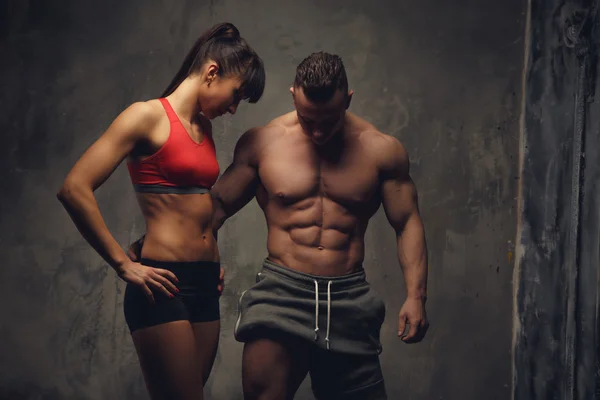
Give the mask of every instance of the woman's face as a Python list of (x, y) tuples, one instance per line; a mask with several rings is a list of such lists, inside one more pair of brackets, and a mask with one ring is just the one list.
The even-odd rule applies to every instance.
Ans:
[(206, 79), (203, 84), (204, 88), (202, 98), (200, 101), (202, 113), (209, 119), (213, 119), (227, 113), (234, 114), (242, 98), (242, 94), (240, 90), (242, 82), (237, 76), (220, 76), (215, 73), (211, 73), (210, 67)]

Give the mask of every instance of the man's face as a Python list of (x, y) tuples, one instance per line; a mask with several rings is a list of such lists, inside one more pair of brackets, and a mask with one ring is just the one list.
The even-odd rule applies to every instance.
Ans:
[(323, 145), (343, 127), (345, 113), (349, 105), (352, 93), (345, 93), (337, 89), (331, 99), (323, 103), (315, 103), (310, 101), (305, 95), (302, 87), (292, 87), (291, 91), (293, 95), (295, 106), (300, 124), (303, 130), (311, 139), (316, 145)]

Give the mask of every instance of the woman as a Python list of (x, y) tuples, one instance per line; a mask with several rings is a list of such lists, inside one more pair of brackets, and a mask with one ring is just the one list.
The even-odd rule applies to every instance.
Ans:
[[(127, 284), (124, 302), (125, 317), (133, 338), (148, 390), (153, 399), (203, 399), (203, 384), (208, 379), (216, 353), (220, 329), (219, 300), (219, 252), (211, 228), (212, 206), (209, 189), (220, 175), (209, 121), (228, 112), (234, 115), (241, 99), (255, 104), (263, 94), (265, 75), (262, 61), (250, 46), (242, 39), (236, 27), (228, 22), (214, 26), (199, 38), (185, 59), (179, 71), (160, 99), (133, 104), (119, 115), (104, 134), (86, 151), (67, 176), (58, 196), (83, 236)], [(125, 158), (129, 157), (128, 168), (146, 224), (146, 232), (140, 263), (131, 260), (109, 232), (102, 218), (93, 193)]]

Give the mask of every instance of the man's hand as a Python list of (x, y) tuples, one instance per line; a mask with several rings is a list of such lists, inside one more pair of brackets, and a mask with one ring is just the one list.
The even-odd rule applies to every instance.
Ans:
[(145, 237), (145, 235), (144, 235), (129, 246), (127, 253), (128, 257), (133, 261), (138, 263), (141, 258), (141, 252), (143, 245)]
[(222, 295), (224, 288), (224, 270), (221, 266), (220, 271), (219, 282), (218, 287), (219, 295)]
[[(421, 341), (424, 337), (429, 327), (425, 307), (425, 301), (418, 299), (407, 299), (401, 309), (399, 315), (399, 325), (398, 336), (406, 343), (416, 343)], [(407, 323), (409, 326), (409, 331), (407, 335), (404, 335)]]

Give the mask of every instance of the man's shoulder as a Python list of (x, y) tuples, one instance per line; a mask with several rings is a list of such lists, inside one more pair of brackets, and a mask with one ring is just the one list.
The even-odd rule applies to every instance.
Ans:
[(400, 165), (405, 165), (408, 161), (408, 154), (399, 139), (390, 134), (381, 131), (372, 124), (361, 118), (354, 116), (357, 120), (357, 130), (362, 146), (370, 153), (370, 157), (376, 161), (380, 168), (385, 169), (396, 168)]
[(264, 149), (278, 140), (285, 136), (289, 129), (289, 115), (284, 115), (273, 120), (263, 126), (257, 126), (249, 129), (240, 137), (236, 146), (236, 153), (243, 154), (249, 159), (254, 160), (253, 162), (257, 163), (260, 158), (259, 155), (263, 153)]
[(265, 134), (282, 133), (287, 131), (297, 125), (298, 123), (297, 115), (295, 111), (281, 115), (275, 118), (268, 123), (264, 128)]
[(267, 141), (285, 132), (285, 127), (280, 125), (270, 123), (263, 126), (257, 126), (249, 129), (240, 137), (239, 142), (243, 142), (249, 144), (257, 145), (262, 142)]
[(367, 148), (371, 150), (377, 155), (387, 156), (400, 153), (405, 153), (405, 149), (399, 139), (390, 134), (383, 132), (367, 121), (361, 119), (355, 128), (355, 131), (363, 145)]
[(266, 125), (253, 127), (244, 133), (240, 139), (249, 142), (256, 144), (268, 140), (280, 137), (285, 133), (293, 126), (292, 113), (290, 113), (278, 117), (268, 122)]
[(404, 147), (399, 139), (389, 134), (376, 130), (374, 131), (369, 131), (368, 134), (370, 135), (369, 140), (375, 148), (376, 151), (382, 153), (392, 153), (405, 152)]

